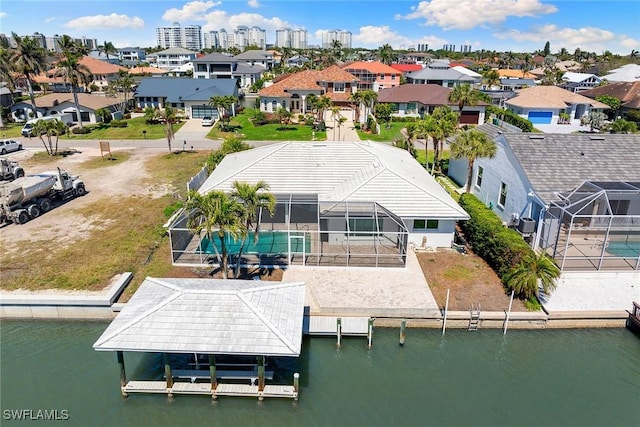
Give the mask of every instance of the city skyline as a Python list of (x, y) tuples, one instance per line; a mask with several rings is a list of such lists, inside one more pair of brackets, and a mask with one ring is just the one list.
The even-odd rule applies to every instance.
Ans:
[(118, 48), (133, 46), (152, 47), (156, 46), (156, 28), (170, 26), (175, 20), (185, 26), (200, 25), (203, 33), (214, 30), (233, 31), (237, 26), (260, 27), (267, 31), (267, 44), (276, 44), (276, 30), (287, 28), (308, 30), (308, 46), (322, 46), (322, 33), (333, 30), (352, 31), (352, 47), (374, 49), (388, 43), (395, 49), (415, 48), (418, 44), (426, 44), (433, 49), (439, 49), (444, 45), (470, 45), (472, 51), (485, 50), (530, 52), (542, 49), (549, 40), (552, 53), (564, 48), (571, 52), (578, 48), (600, 54), (606, 50), (627, 56), (632, 50), (640, 50), (640, 2), (628, 1), (461, 0), (401, 1), (278, 1), (260, 0), (238, 1), (156, 1), (143, 0), (99, 2), (22, 0), (4, 0), (0, 6), (0, 24), (5, 34), (29, 35), (38, 32), (48, 36), (65, 33), (77, 38), (86, 37), (111, 42)]

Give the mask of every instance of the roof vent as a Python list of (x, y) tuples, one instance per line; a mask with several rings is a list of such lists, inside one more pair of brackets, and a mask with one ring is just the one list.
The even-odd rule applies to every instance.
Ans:
[(544, 139), (544, 135), (542, 134), (531, 134), (530, 136), (529, 134), (529, 139)]
[(603, 136), (590, 136), (589, 139), (592, 140), (605, 140), (605, 137)]

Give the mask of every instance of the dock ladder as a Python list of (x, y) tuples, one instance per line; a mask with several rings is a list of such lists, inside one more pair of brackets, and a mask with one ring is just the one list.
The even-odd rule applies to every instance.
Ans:
[(476, 308), (472, 305), (472, 306), (470, 310), (470, 317), (468, 329), (470, 331), (476, 331), (479, 329), (480, 315), (480, 305)]

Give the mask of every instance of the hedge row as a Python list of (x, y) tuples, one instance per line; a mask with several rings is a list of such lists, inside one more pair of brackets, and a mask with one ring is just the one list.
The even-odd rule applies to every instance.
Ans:
[(508, 110), (502, 109), (492, 105), (488, 105), (486, 108), (487, 117), (493, 114), (502, 120), (521, 129), (524, 132), (533, 132), (533, 124), (529, 120), (525, 119), (518, 115)]
[(500, 218), (474, 195), (466, 193), (461, 195), (459, 203), (470, 216), (470, 219), (462, 224), (462, 229), (474, 252), (486, 261), (501, 278), (510, 270), (516, 266), (524, 256), (534, 253), (531, 247), (524, 241), (519, 233), (504, 226)]

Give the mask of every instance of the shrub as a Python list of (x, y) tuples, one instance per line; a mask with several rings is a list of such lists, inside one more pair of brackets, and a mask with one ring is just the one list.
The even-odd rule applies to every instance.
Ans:
[(500, 277), (504, 275), (518, 264), (524, 256), (533, 254), (533, 250), (529, 246), (516, 231), (505, 227), (499, 217), (472, 194), (464, 193), (460, 198), (459, 202), (461, 206), (470, 215), (470, 219), (462, 224), (462, 228), (468, 241), (476, 254), (485, 260)]
[(130, 119), (131, 119), (131, 113), (125, 113), (123, 116), (123, 118), (127, 120)]
[(91, 132), (91, 129), (87, 127), (79, 128), (80, 127), (75, 127), (72, 129), (72, 133), (75, 134), (87, 134)]
[(113, 120), (110, 122), (110, 126), (113, 127), (119, 128), (123, 128), (128, 126), (128, 123), (124, 120)]
[(533, 132), (533, 124), (529, 120), (525, 119), (514, 113), (508, 110), (503, 109), (490, 105), (486, 106), (487, 118), (492, 114), (504, 121), (519, 128), (524, 132)]

